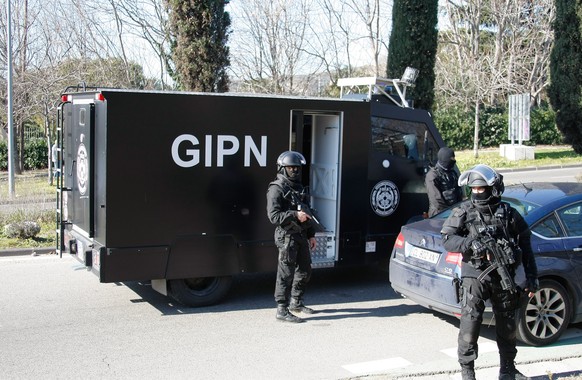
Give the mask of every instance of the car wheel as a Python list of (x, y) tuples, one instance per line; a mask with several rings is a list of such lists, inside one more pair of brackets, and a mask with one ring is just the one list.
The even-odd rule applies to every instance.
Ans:
[(231, 287), (232, 281), (232, 276), (222, 276), (218, 277), (205, 277), (173, 280), (169, 280), (170, 296), (180, 303), (186, 306), (196, 307), (212, 305), (217, 303), (225, 297)]
[(518, 312), (517, 325), (517, 335), (518, 339), (527, 344), (534, 346), (543, 346), (556, 342), (569, 325), (571, 313), (571, 301), (568, 293), (564, 287), (556, 281), (550, 280), (542, 280), (540, 283), (540, 288), (531, 298), (527, 298), (522, 304)]

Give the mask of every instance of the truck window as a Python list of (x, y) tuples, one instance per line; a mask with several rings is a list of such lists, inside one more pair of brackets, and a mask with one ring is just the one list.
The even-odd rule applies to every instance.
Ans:
[(417, 161), (419, 160), (432, 162), (436, 156), (435, 147), (438, 146), (429, 132), (426, 124), (418, 122), (402, 120), (372, 117), (371, 124), (372, 122), (372, 147), (375, 151), (384, 152), (400, 157)]

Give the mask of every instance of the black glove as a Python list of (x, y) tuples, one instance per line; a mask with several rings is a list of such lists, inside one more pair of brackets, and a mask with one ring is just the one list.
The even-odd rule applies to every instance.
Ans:
[(525, 287), (528, 292), (530, 292), (534, 293), (539, 290), (539, 282), (537, 278), (533, 277), (527, 277), (526, 282), (526, 287)]
[(473, 253), (472, 256), (474, 258), (479, 258), (483, 257), (487, 249), (485, 245), (480, 241), (476, 239), (471, 242), (470, 247)]

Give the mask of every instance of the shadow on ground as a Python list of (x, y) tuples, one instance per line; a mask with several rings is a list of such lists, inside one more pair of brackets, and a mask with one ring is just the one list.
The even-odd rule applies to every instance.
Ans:
[[(240, 310), (273, 309), (275, 305), (273, 295), (275, 280), (275, 272), (256, 274), (243, 274), (235, 276), (231, 290), (226, 298), (220, 304), (206, 307), (193, 308), (178, 304), (170, 298), (162, 295), (153, 290), (149, 282), (123, 282), (127, 287), (134, 291), (138, 297), (131, 302), (147, 302), (158, 309), (163, 315), (227, 312)], [(393, 291), (389, 284), (387, 272), (372, 268), (356, 268), (342, 269), (320, 269), (314, 270), (305, 298), (306, 303), (310, 305), (324, 305), (400, 299), (400, 296)], [(420, 306), (404, 304), (397, 306), (363, 309), (347, 308), (320, 308), (320, 315), (314, 318), (321, 319), (332, 319), (343, 318), (340, 314), (344, 311), (352, 317), (402, 315), (418, 312), (430, 312)]]

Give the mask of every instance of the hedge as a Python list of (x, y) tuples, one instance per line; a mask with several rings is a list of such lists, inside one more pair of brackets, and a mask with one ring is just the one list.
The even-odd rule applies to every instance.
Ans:
[[(41, 169), (46, 169), (48, 161), (48, 149), (46, 140), (35, 138), (25, 142), (24, 151), (24, 170)], [(8, 170), (8, 145), (6, 141), (0, 141), (0, 170), (4, 171)]]
[[(472, 149), (474, 137), (474, 112), (464, 110), (460, 108), (450, 108), (437, 111), (433, 114), (435, 123), (447, 145), (453, 149), (458, 150)], [(496, 147), (502, 144), (510, 143), (508, 136), (508, 110), (500, 107), (488, 107), (481, 110), (480, 119), (479, 148)], [(557, 128), (555, 122), (555, 113), (548, 107), (532, 108), (530, 115), (530, 141), (523, 141), (524, 145), (552, 145), (563, 144), (563, 136)]]

